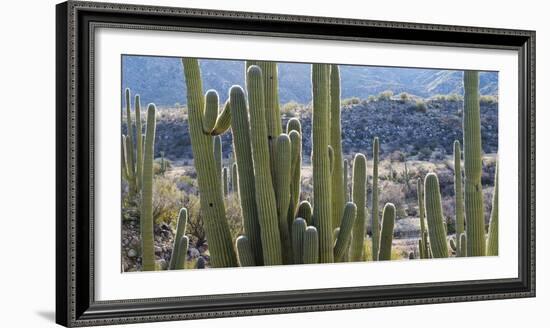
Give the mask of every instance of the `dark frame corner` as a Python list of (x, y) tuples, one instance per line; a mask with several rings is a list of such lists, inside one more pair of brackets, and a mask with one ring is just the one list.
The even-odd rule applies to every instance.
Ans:
[[(56, 12), (56, 251), (56, 322), (64, 326), (83, 326), (173, 320), (344, 309), (526, 297), (535, 297), (535, 31), (530, 31), (458, 26), (436, 25), (329, 18), (144, 6), (76, 1), (57, 4)], [(90, 97), (90, 42), (94, 27), (115, 25), (127, 28), (188, 29), (209, 32), (340, 40), (438, 45), (515, 50), (519, 55), (519, 204), (519, 278), (512, 279), (346, 288), (277, 292), (265, 292), (242, 295), (219, 295), (212, 297), (181, 297), (166, 299), (144, 299), (97, 302), (93, 296), (93, 218), (91, 214), (93, 199), (93, 167), (90, 162), (93, 155), (93, 101)]]

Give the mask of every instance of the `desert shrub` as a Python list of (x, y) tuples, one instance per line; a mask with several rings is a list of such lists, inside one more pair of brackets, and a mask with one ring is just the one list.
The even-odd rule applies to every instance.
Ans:
[(494, 95), (481, 95), (479, 99), (480, 103), (485, 104), (493, 104), (498, 102), (498, 97)]
[(421, 100), (417, 100), (415, 104), (415, 110), (418, 112), (422, 113), (426, 113), (427, 111), (427, 106), (425, 101)]
[(404, 92), (403, 92), (398, 95), (401, 103), (405, 103), (410, 99), (410, 95), (408, 93)]
[(372, 102), (376, 101), (376, 97), (373, 95), (369, 95), (367, 99), (368, 102)]
[(294, 101), (289, 101), (291, 102), (286, 103), (280, 107), (280, 110), (281, 114), (285, 114), (293, 116), (295, 114), (299, 112), (302, 106), (298, 103)]
[(237, 193), (231, 193), (225, 198), (226, 215), (233, 241), (240, 235), (244, 233), (243, 228), (242, 215), (241, 211), (240, 202), (238, 198)]
[(183, 194), (172, 180), (158, 175), (154, 180), (153, 187), (153, 218), (156, 223), (162, 223), (160, 222), (170, 223), (177, 218), (179, 211), (183, 206)]
[(351, 97), (353, 98), (348, 98), (341, 101), (341, 105), (344, 106), (356, 105), (360, 103), (360, 99), (357, 97)]
[[(372, 261), (372, 238), (366, 237), (364, 241), (364, 254), (363, 260), (366, 261)], [(404, 252), (399, 250), (395, 247), (392, 247), (391, 254), (391, 260), (401, 260), (408, 256), (408, 254), (402, 253)]]
[(432, 150), (431, 149), (427, 147), (424, 147), (420, 149), (418, 153), (418, 159), (421, 160), (429, 160), (431, 156), (432, 152)]
[(464, 100), (462, 99), (464, 98), (460, 95), (456, 93), (451, 94), (447, 95), (446, 99), (447, 101), (456, 102)]
[(190, 242), (194, 244), (196, 248), (202, 246), (206, 240), (206, 234), (204, 228), (204, 224), (202, 215), (200, 209), (200, 197), (191, 194), (186, 197), (185, 202), (185, 206), (188, 211), (188, 217), (187, 232), (190, 236)]
[(441, 161), (445, 159), (445, 154), (444, 150), (440, 149), (435, 149), (431, 154), (430, 159), (433, 161)]
[(393, 96), (393, 92), (389, 90), (387, 90), (378, 94), (377, 100), (380, 101), (390, 101)]
[(398, 183), (394, 183), (389, 181), (381, 181), (380, 186), (380, 193), (379, 199), (380, 203), (380, 207), (383, 208), (384, 204), (389, 203), (393, 203), (396, 208), (396, 215), (399, 219), (407, 216), (404, 205), (405, 205), (405, 195), (404, 186)]
[(389, 157), (390, 157), (391, 161), (400, 162), (404, 162), (406, 157), (405, 153), (399, 150), (396, 150), (392, 152)]
[[(163, 173), (161, 169), (161, 163), (162, 159), (160, 158), (156, 158), (153, 163), (153, 171), (154, 175), (158, 175)], [(164, 158), (166, 170), (167, 170), (172, 167), (171, 161), (165, 158)]]

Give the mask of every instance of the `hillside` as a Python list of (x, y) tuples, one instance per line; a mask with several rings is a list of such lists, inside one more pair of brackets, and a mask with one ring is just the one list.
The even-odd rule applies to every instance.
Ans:
[[(423, 98), (427, 98), (440, 94), (462, 94), (462, 71), (407, 68), (376, 67), (341, 65), (342, 99), (356, 97), (366, 99), (372, 95), (376, 95), (386, 90), (391, 90), (396, 94), (404, 92)], [(143, 104), (152, 102), (162, 107), (172, 106), (186, 103), (185, 83), (180, 58), (170, 57), (123, 56), (122, 92), (127, 87), (141, 94)], [(235, 84), (244, 85), (244, 62), (227, 60), (200, 60), (204, 89), (214, 89), (218, 91), (222, 100), (226, 100), (228, 89)], [(300, 103), (309, 103), (311, 98), (310, 65), (297, 63), (279, 63), (279, 82), (280, 102), (284, 104), (293, 101)], [(498, 72), (480, 72), (480, 90), (482, 95), (498, 95)]]

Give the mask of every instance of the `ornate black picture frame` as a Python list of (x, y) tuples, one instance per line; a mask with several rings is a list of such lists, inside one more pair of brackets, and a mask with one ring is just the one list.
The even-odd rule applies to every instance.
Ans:
[[(65, 326), (85, 326), (220, 317), (330, 310), (527, 297), (535, 297), (535, 32), (531, 31), (332, 18), (204, 10), (72, 1), (57, 4), (56, 57), (56, 206), (57, 210), (56, 235), (56, 322)], [(518, 277), (513, 279), (498, 279), (381, 286), (361, 286), (340, 288), (179, 297), (151, 299), (131, 299), (112, 301), (97, 301), (94, 296), (94, 116), (93, 81), (94, 49), (92, 45), (95, 29), (99, 26), (118, 26), (131, 29), (157, 30), (287, 37), (372, 42), (513, 50), (518, 53), (519, 123), (519, 195)]]

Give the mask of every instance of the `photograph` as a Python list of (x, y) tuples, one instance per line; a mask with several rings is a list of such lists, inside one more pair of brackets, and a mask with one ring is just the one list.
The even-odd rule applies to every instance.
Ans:
[(346, 265), (350, 262), (403, 261), (462, 261), (461, 257), (499, 256), (498, 167), (499, 139), (499, 72), (449, 69), (437, 67), (402, 67), (275, 61), (241, 58), (196, 58), (122, 54), (120, 91), (121, 173), (120, 189), (121, 197), (121, 272), (230, 268), (259, 266), (327, 264)]

